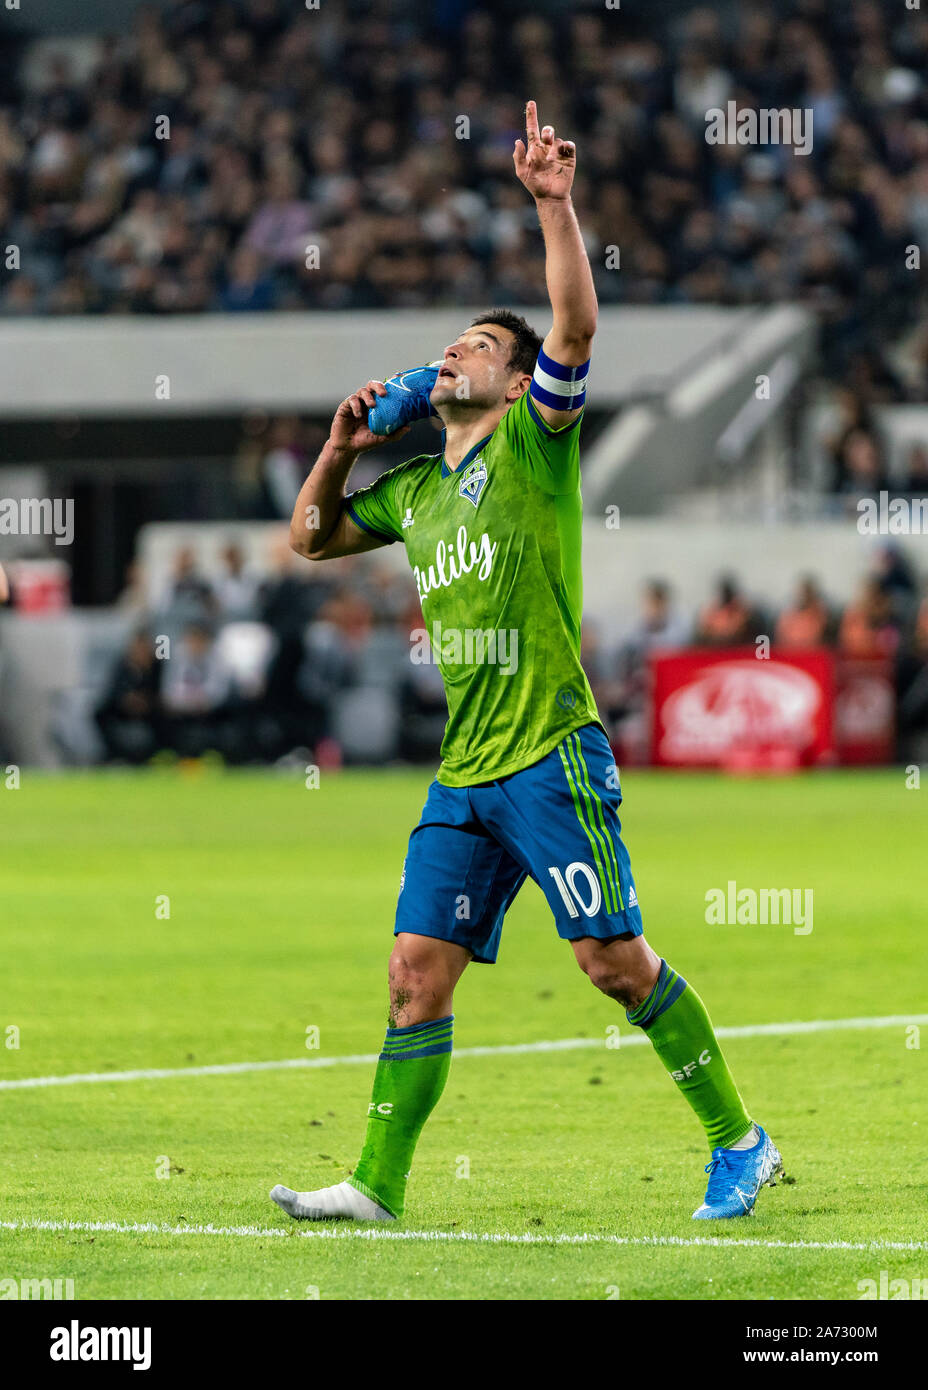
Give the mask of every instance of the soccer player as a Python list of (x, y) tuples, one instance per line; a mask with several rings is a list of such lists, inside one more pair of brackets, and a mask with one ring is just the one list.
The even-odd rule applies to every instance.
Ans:
[(528, 874), (537, 882), (582, 971), (644, 1031), (704, 1127), (711, 1152), (709, 1188), (695, 1218), (737, 1217), (752, 1211), (759, 1189), (782, 1171), (779, 1151), (745, 1110), (699, 994), (645, 942), (637, 896), (618, 816), (621, 797), (612, 754), (579, 658), (581, 610), (581, 504), (578, 438), (597, 311), (593, 280), (570, 197), (576, 161), (574, 144), (539, 126), (535, 103), (526, 106), (527, 141), (514, 144), (515, 173), (535, 200), (543, 236), (553, 324), (543, 344), (523, 319), (506, 310), (482, 314), (446, 348), (429, 401), (445, 425), (442, 453), (415, 457), (345, 497), (346, 482), (357, 455), (379, 443), (366, 418), (386, 387), (372, 380), (337, 407), (329, 438), (296, 501), (291, 546), (310, 560), (326, 560), (400, 541), (405, 545), (445, 685), (449, 712), (440, 768), (408, 846), (398, 902), (390, 967), (389, 1026), (376, 1070), (363, 1151), (350, 1180), (305, 1193), (277, 1185), (270, 1195), (291, 1217), (390, 1221), (401, 1216), (417, 1137), (444, 1088), (451, 1061), (454, 987), (469, 962), (495, 962), (504, 915)]

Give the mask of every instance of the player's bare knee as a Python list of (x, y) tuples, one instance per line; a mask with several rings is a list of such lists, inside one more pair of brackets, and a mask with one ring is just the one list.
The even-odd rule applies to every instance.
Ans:
[(396, 945), (391, 955), (389, 967), (389, 976), (391, 1012), (395, 1018), (404, 1014), (410, 1005), (420, 1005), (440, 996), (447, 987), (446, 973), (442, 966), (426, 948)]
[(407, 995), (418, 992), (428, 977), (428, 970), (401, 951), (395, 950), (390, 959), (389, 978), (391, 997), (401, 992)]
[(635, 1007), (639, 988), (635, 978), (607, 963), (594, 962), (585, 970), (592, 984), (600, 991), (626, 1008)]

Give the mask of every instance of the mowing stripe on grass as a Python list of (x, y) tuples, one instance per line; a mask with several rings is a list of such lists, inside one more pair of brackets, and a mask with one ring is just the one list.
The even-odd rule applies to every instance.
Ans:
[[(67, 1085), (225, 1075), (292, 1069), (310, 1069), (357, 1064), (374, 1065), (378, 1062), (379, 1053), (327, 1057), (284, 1059), (259, 1062), (245, 1062), (177, 1068), (151, 1068), (99, 1073), (95, 1072), (0, 1080), (0, 1091)], [(864, 1029), (878, 1029), (928, 1024), (928, 1013), (827, 1020), (799, 1021), (715, 1028), (716, 1036), (721, 1039), (749, 1038)], [(545, 1053), (605, 1047), (605, 1038), (575, 1038), (506, 1045), (455, 1048), (454, 1058)], [(648, 1037), (640, 1032), (621, 1036), (621, 1049), (648, 1044)]]
[(377, 1226), (306, 1229), (251, 1226), (217, 1227), (211, 1224), (172, 1225), (154, 1222), (77, 1221), (33, 1219), (24, 1221), (0, 1221), (0, 1229), (15, 1232), (89, 1232), (134, 1235), (210, 1235), (256, 1238), (297, 1238), (413, 1242), (451, 1242), (526, 1245), (576, 1245), (603, 1244), (624, 1246), (753, 1248), (826, 1251), (928, 1251), (928, 1241), (894, 1242), (877, 1239), (859, 1242), (837, 1241), (767, 1240), (756, 1238), (629, 1236), (595, 1233), (549, 1235), (521, 1233), (419, 1231), (396, 1231)]

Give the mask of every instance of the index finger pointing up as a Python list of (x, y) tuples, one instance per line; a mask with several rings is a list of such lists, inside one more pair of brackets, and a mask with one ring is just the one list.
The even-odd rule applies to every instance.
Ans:
[(526, 129), (529, 144), (540, 139), (536, 102), (530, 99), (526, 104), (525, 113)]

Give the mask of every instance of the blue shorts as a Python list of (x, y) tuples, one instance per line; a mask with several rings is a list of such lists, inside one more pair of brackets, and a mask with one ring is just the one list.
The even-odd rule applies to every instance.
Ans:
[(394, 933), (407, 932), (454, 942), (472, 951), (474, 960), (490, 964), (496, 960), (504, 915), (528, 875), (539, 885), (553, 912), (559, 937), (569, 940), (641, 935), (643, 928), (628, 855), (622, 840), (618, 809), (622, 799), (612, 751), (601, 727), (591, 723), (569, 734), (556, 748), (531, 767), (491, 782), (456, 789), (433, 781), (419, 823), (411, 835), (402, 877)]

